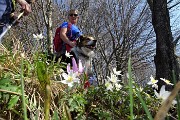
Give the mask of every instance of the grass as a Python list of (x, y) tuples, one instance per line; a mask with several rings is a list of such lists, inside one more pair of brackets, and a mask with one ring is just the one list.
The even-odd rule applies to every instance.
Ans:
[[(179, 93), (176, 98), (177, 100), (177, 106), (178, 116), (178, 120), (180, 120), (180, 103), (179, 102), (180, 98), (179, 97)], [(177, 83), (175, 77), (175, 72), (173, 70), (173, 82), (175, 86)]]
[(134, 119), (133, 110), (133, 89), (132, 78), (131, 65), (131, 56), (128, 61), (128, 75), (129, 75), (128, 79), (129, 83), (128, 81), (129, 85), (129, 89), (130, 101), (130, 119), (133, 120)]
[(24, 78), (23, 80), (24, 76), (23, 77), (24, 73), (24, 60), (22, 59), (24, 59), (22, 55), (21, 62), (21, 75), (20, 73), (21, 77), (21, 90), (22, 98), (22, 102), (23, 116), (24, 120), (25, 120), (29, 119), (27, 117), (27, 111), (25, 99), (24, 86)]

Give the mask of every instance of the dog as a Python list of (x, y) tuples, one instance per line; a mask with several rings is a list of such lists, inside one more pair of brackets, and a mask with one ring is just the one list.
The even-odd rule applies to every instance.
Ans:
[[(47, 58), (49, 62), (53, 61), (57, 63), (60, 59), (60, 63), (68, 63), (66, 64), (70, 63), (72, 67), (72, 57), (74, 57), (76, 61), (77, 65), (78, 64), (80, 59), (82, 63), (82, 64), (84, 67), (84, 72), (89, 76), (93, 75), (92, 74), (92, 60), (95, 55), (95, 52), (94, 51), (96, 46), (97, 40), (96, 40), (92, 37), (87, 35), (83, 35), (79, 37), (76, 42), (76, 46), (72, 48), (70, 52), (69, 52), (71, 56), (70, 58), (68, 57), (64, 54), (62, 54), (59, 56), (52, 54), (48, 54)], [(66, 72), (66, 68), (62, 68), (65, 70)]]
[(77, 42), (76, 46), (71, 49), (70, 53), (75, 59), (77, 64), (78, 62), (79, 64), (79, 60), (81, 60), (82, 64), (84, 67), (84, 71), (88, 76), (92, 76), (93, 72), (92, 74), (92, 60), (94, 56), (95, 58), (95, 51), (94, 51), (96, 46), (97, 40), (96, 40), (92, 37), (91, 36), (87, 36), (83, 35), (84, 36), (80, 36), (77, 41), (76, 44)]

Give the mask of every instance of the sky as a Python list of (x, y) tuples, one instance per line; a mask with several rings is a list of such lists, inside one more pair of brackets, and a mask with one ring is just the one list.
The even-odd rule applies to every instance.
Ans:
[[(171, 24), (171, 28), (174, 39), (178, 36), (180, 35), (180, 4), (177, 5), (177, 6), (169, 10), (170, 15), (170, 19), (171, 23), (169, 24)], [(180, 56), (180, 39), (176, 47), (176, 55)], [(179, 0), (174, 0), (174, 2), (179, 2)]]
[[(177, 29), (177, 27), (180, 31), (180, 23), (179, 25), (180, 21), (180, 4), (178, 5), (173, 8), (169, 10), (170, 14), (171, 22), (172, 30), (175, 29)], [(174, 0), (176, 2), (180, 0)], [(172, 2), (171, 6), (173, 4)]]

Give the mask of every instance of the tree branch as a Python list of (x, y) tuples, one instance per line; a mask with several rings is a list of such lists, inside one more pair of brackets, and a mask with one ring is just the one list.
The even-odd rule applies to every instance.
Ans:
[(176, 46), (180, 38), (180, 34), (173, 42), (174, 46)]
[(153, 10), (153, 0), (147, 0), (148, 3), (151, 11)]
[(176, 6), (180, 4), (180, 1), (170, 7), (168, 8), (169, 10)]
[(170, 0), (166, 3), (169, 4), (175, 0)]

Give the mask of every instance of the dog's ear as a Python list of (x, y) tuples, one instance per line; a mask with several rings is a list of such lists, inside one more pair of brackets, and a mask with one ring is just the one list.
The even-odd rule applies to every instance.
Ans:
[(80, 42), (80, 37), (79, 37), (76, 42), (77, 47), (78, 46)]
[(76, 42), (76, 43), (79, 47), (81, 41), (82, 41), (83, 36), (81, 36), (83, 35), (79, 36)]
[(80, 39), (81, 40), (85, 37), (82, 35), (79, 37)]

